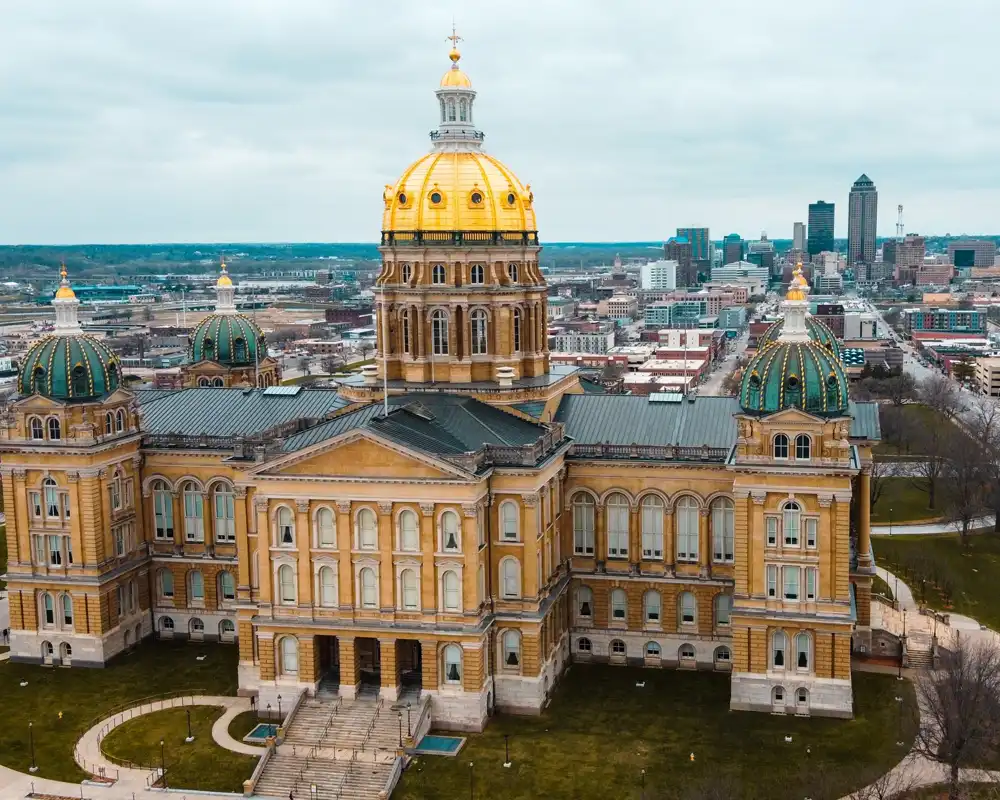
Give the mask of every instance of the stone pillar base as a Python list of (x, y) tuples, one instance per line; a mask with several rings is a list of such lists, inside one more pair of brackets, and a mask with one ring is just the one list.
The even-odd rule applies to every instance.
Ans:
[[(731, 710), (782, 713), (793, 715), (853, 718), (853, 697), (851, 680), (821, 678), (789, 672), (785, 673), (734, 673), (731, 682)], [(801, 702), (798, 695), (803, 688), (806, 692), (805, 701)], [(778, 700), (774, 691), (780, 687), (783, 699)]]
[(338, 690), (338, 695), (346, 699), (353, 699), (357, 696), (358, 684), (345, 684), (341, 683)]
[(398, 698), (399, 694), (399, 686), (380, 686), (379, 693), (380, 698), (394, 703)]

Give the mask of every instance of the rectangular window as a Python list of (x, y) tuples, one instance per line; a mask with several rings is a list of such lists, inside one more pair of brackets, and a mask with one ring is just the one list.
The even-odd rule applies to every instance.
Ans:
[(663, 555), (663, 508), (660, 504), (643, 505), (642, 512), (642, 554), (643, 558), (661, 559)]
[(812, 601), (816, 599), (816, 587), (818, 572), (817, 568), (808, 568), (806, 571), (806, 600)]
[(71, 517), (70, 506), (70, 499), (68, 493), (62, 493), (60, 497), (62, 504), (62, 515), (64, 519), (68, 521)]
[(227, 492), (219, 491), (215, 493), (215, 534), (217, 543), (235, 542), (235, 524), (234, 495)]
[(783, 573), (783, 599), (790, 601), (798, 601), (800, 596), (800, 567), (785, 566), (782, 571)]
[(573, 507), (574, 533), (574, 553), (580, 555), (594, 555), (594, 504), (587, 502), (574, 502)]
[(133, 504), (133, 479), (129, 479), (124, 482), (124, 508), (131, 508)]
[(62, 541), (63, 537), (52, 535), (48, 537), (49, 555), (49, 562), (50, 566), (62, 566)]
[(36, 565), (43, 566), (48, 563), (48, 559), (46, 547), (46, 537), (42, 536), (34, 536), (35, 554), (35, 561)]
[(629, 524), (630, 511), (628, 505), (609, 504), (607, 508), (608, 528), (608, 556), (612, 558), (627, 558), (628, 554)]
[(767, 595), (768, 598), (776, 598), (777, 572), (777, 567), (774, 565), (768, 565), (766, 568), (766, 573)]
[(67, 557), (67, 563), (71, 566), (74, 562), (72, 547), (72, 542), (71, 537), (65, 537), (65, 542)]
[(784, 546), (798, 546), (800, 533), (799, 528), (800, 521), (799, 512), (796, 510), (786, 510), (784, 514), (783, 526), (784, 542)]
[(41, 496), (41, 492), (30, 492), (29, 494), (31, 513), (32, 517), (36, 519), (41, 519), (43, 515), (42, 509)]
[(125, 539), (124, 526), (120, 526), (114, 529), (113, 533), (115, 545), (115, 552), (116, 556), (123, 556), (125, 552)]
[(153, 494), (155, 538), (161, 540), (172, 540), (174, 535), (173, 530), (173, 501), (170, 492), (163, 490), (155, 490)]
[(814, 518), (808, 518), (805, 520), (806, 540), (806, 544), (807, 548), (817, 548), (818, 519)]
[(777, 542), (777, 534), (778, 520), (774, 517), (766, 517), (766, 524), (767, 546), (776, 546)]
[(699, 522), (700, 518), (699, 510), (695, 505), (689, 507), (679, 507), (677, 513), (678, 526), (677, 537), (677, 558), (681, 561), (698, 561)]

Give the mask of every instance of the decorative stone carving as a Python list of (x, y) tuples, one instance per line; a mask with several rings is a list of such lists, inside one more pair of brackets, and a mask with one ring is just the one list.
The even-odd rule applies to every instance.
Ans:
[(303, 513), (307, 513), (309, 509), (309, 500), (296, 500), (296, 508), (298, 512)]
[(536, 492), (536, 494), (526, 494), (522, 495), (522, 501), (525, 507), (531, 508), (537, 506), (539, 500), (539, 496)]
[(463, 505), (462, 507), (463, 515), (467, 518), (475, 518), (478, 516), (479, 508), (479, 504), (474, 504), (472, 505)]
[(434, 512), (434, 503), (421, 503), (419, 504), (422, 515), (426, 517), (428, 516), (432, 516)]
[(349, 514), (351, 509), (351, 501), (347, 500), (337, 500), (333, 502), (339, 513), (344, 514)]
[[(65, 474), (68, 483), (74, 484), (79, 482), (79, 471), (67, 471)], [(148, 489), (146, 489), (143, 496), (148, 496)]]
[(392, 513), (393, 503), (390, 501), (378, 501), (377, 506), (381, 515), (388, 515)]
[(833, 499), (833, 495), (818, 495), (818, 502), (821, 508), (828, 508), (831, 506)]
[(234, 489), (234, 496), (237, 498), (246, 498), (248, 490), (246, 486), (235, 486)]
[(753, 491), (751, 493), (754, 505), (763, 505), (766, 499), (766, 492), (761, 492)]
[(268, 509), (268, 498), (259, 496), (257, 496), (254, 501), (254, 507), (256, 512), (266, 512)]

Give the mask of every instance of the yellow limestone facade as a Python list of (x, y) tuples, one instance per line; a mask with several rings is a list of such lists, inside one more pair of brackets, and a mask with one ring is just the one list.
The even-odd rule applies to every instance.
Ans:
[[(851, 717), (851, 651), (868, 644), (871, 574), (867, 467), (873, 437), (846, 414), (817, 415), (792, 407), (766, 414), (744, 412), (732, 398), (697, 398), (670, 405), (632, 397), (587, 397), (575, 373), (549, 372), (545, 331), (546, 297), (530, 190), (485, 154), (471, 120), (474, 91), (455, 54), (438, 91), (441, 126), (432, 136), (433, 164), (421, 159), (384, 192), (383, 269), (378, 281), (379, 373), (329, 392), (279, 397), (264, 390), (193, 388), (157, 397), (119, 390), (90, 400), (25, 392), (0, 419), (0, 468), (7, 522), (13, 660), (98, 667), (148, 636), (214, 641), (239, 647), (239, 685), (263, 707), (332, 684), (345, 697), (370, 687), (392, 701), (407, 687), (429, 695), (434, 725), (479, 731), (496, 710), (538, 714), (568, 663), (592, 661), (732, 673), (732, 708)], [(618, 438), (590, 433), (594, 422), (620, 426)], [(684, 439), (678, 419), (705, 429)], [(385, 414), (384, 386), (393, 404)]]

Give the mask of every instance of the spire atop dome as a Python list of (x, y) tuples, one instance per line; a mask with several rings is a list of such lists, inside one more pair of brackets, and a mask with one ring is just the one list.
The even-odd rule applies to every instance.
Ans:
[(220, 256), (220, 261), (221, 273), (216, 286), (231, 286), (232, 282), (227, 271), (226, 264), (224, 260), (224, 256)]
[(83, 333), (78, 321), (78, 310), (80, 303), (69, 283), (67, 269), (63, 262), (60, 273), (61, 277), (60, 285), (52, 302), (56, 317), (54, 333), (58, 336), (77, 336)]
[(784, 323), (778, 339), (779, 342), (806, 342), (811, 340), (806, 324), (808, 305), (806, 297), (809, 289), (808, 283), (803, 276), (801, 261), (796, 266), (785, 300), (782, 304), (784, 315)]
[(235, 314), (237, 310), (235, 303), (235, 289), (227, 271), (224, 257), (220, 257), (221, 273), (217, 281), (216, 288), (217, 297), (216, 306), (216, 313), (223, 314)]
[(453, 63), (453, 69), (457, 69), (457, 63), (460, 59), (461, 55), (457, 47), (458, 42), (464, 40), (459, 36), (457, 35), (455, 23), (453, 21), (452, 32), (451, 36), (445, 37), (453, 42), (449, 57)]

